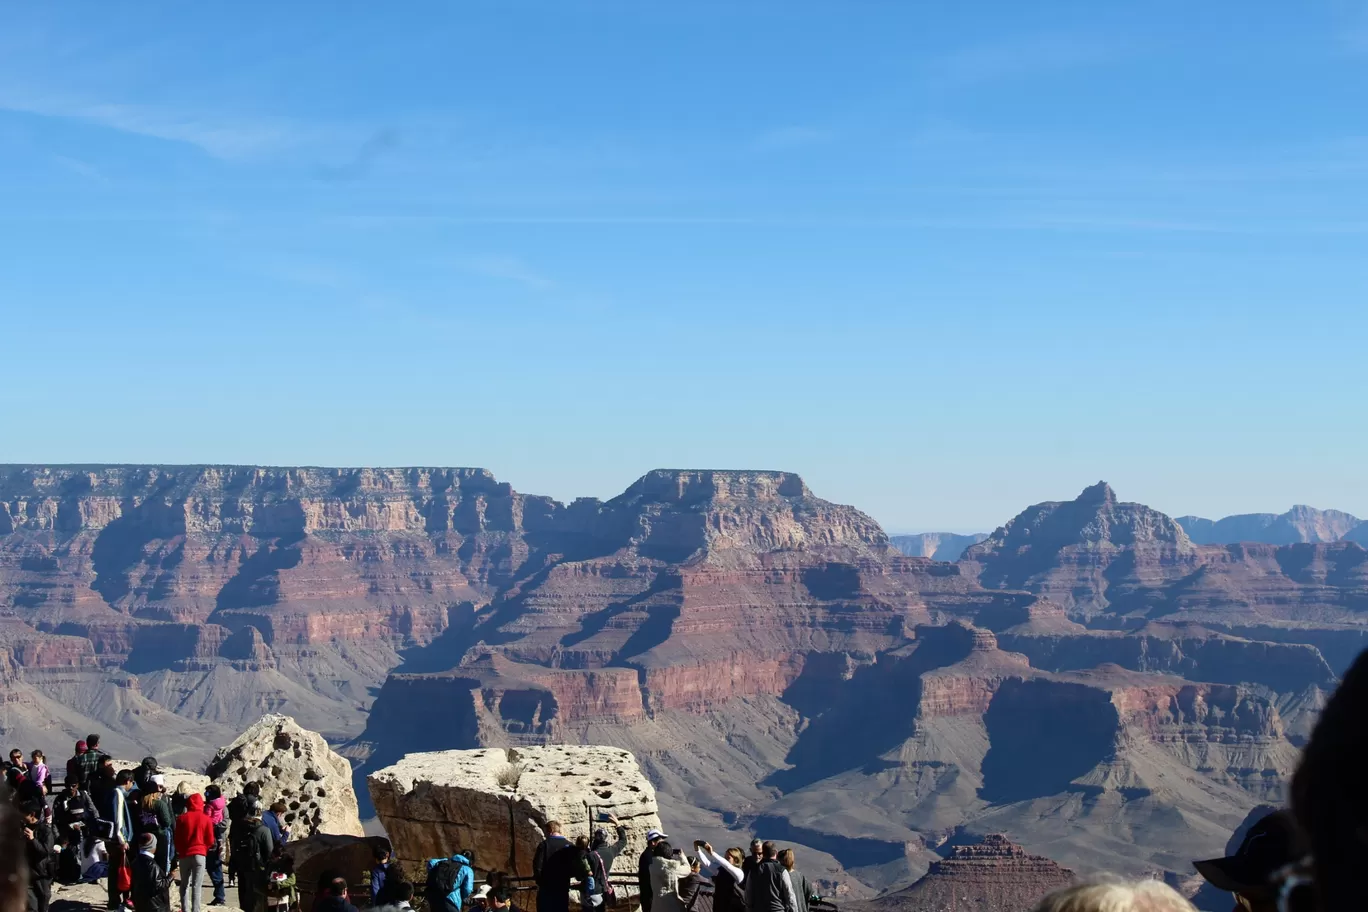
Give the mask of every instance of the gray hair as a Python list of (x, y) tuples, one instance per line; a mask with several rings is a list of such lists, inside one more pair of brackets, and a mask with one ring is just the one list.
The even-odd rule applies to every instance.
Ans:
[(1161, 881), (1150, 879), (1129, 881), (1116, 880), (1085, 882), (1066, 887), (1049, 894), (1036, 905), (1031, 912), (1196, 912), (1196, 908), (1181, 895)]

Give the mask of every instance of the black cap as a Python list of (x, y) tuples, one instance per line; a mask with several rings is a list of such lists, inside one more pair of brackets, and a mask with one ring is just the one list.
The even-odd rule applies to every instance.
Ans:
[(1244, 892), (1268, 887), (1272, 875), (1281, 868), (1305, 857), (1310, 853), (1309, 844), (1298, 827), (1290, 811), (1278, 810), (1264, 817), (1251, 827), (1235, 853), (1224, 858), (1193, 862), (1194, 866), (1201, 875), (1216, 888), (1231, 892)]

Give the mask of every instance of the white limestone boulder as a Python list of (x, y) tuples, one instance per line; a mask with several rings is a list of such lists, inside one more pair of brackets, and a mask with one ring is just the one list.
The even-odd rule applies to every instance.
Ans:
[(499, 870), (520, 876), (531, 876), (534, 850), (544, 837), (547, 822), (558, 820), (568, 838), (591, 834), (596, 827), (612, 828), (598, 819), (601, 814), (613, 813), (628, 830), (628, 845), (613, 869), (617, 876), (635, 876), (638, 855), (644, 850), (646, 832), (661, 826), (655, 792), (631, 752), (612, 747), (555, 745), (507, 749), (458, 750), (413, 754), (367, 777), (371, 799), (399, 858), (409, 865), (457, 851), (474, 851), (474, 866), (481, 871)]
[(321, 735), (304, 729), (288, 716), (268, 713), (230, 744), (218, 752), (208, 768), (208, 774), (229, 800), (242, 792), (248, 782), (260, 782), (262, 800), (268, 805), (278, 799), (285, 801), (288, 809), (284, 817), (294, 840), (321, 834), (363, 836), (355, 792), (351, 782), (352, 770), (349, 762), (331, 750)]

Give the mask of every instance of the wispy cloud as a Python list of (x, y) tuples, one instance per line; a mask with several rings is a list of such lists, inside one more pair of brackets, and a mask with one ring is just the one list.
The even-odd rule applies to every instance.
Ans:
[(27, 93), (13, 89), (0, 88), (0, 110), (37, 116), (82, 122), (129, 134), (192, 145), (217, 158), (231, 160), (260, 156), (301, 144), (305, 139), (297, 125), (283, 118), (260, 117), (229, 119), (142, 105), (87, 101), (43, 93)]
[(942, 83), (963, 84), (998, 81), (1047, 72), (1110, 63), (1122, 55), (1120, 49), (1112, 43), (1093, 38), (1045, 35), (1009, 41), (965, 47), (940, 58), (933, 63), (933, 77)]
[(109, 178), (93, 165), (80, 159), (62, 155), (53, 156), (53, 162), (63, 168), (88, 179), (103, 184), (109, 183)]
[(484, 277), (512, 282), (534, 290), (545, 290), (554, 287), (555, 283), (535, 270), (518, 257), (501, 256), (485, 256), (461, 259), (454, 264), (464, 272)]
[(398, 146), (400, 136), (398, 131), (390, 128), (385, 128), (375, 132), (362, 143), (350, 160), (341, 165), (335, 166), (321, 165), (316, 168), (316, 174), (320, 180), (335, 182), (345, 182), (361, 179), (369, 173), (377, 159), (387, 151)]

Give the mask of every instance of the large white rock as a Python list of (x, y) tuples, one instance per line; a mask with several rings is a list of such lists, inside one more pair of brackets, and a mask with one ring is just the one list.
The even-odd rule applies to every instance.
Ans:
[(331, 750), (321, 735), (304, 729), (288, 716), (268, 713), (227, 747), (220, 749), (208, 769), (208, 774), (229, 800), (241, 793), (248, 781), (261, 783), (261, 797), (267, 806), (278, 799), (285, 800), (288, 808), (285, 818), (293, 839), (301, 839), (322, 833), (359, 836), (363, 835), (355, 792), (351, 782), (352, 770), (348, 761)]
[(557, 745), (508, 749), (457, 750), (414, 754), (368, 777), (368, 787), (375, 807), (399, 859), (410, 865), (457, 851), (474, 851), (477, 870), (499, 870), (522, 876), (531, 876), (533, 852), (544, 838), (546, 824), (554, 819), (562, 823), (564, 834), (572, 839), (608, 824), (597, 822), (598, 814), (614, 813), (628, 830), (629, 845), (614, 867), (614, 874), (634, 877), (647, 830), (661, 828), (655, 792), (631, 752), (612, 747)]

